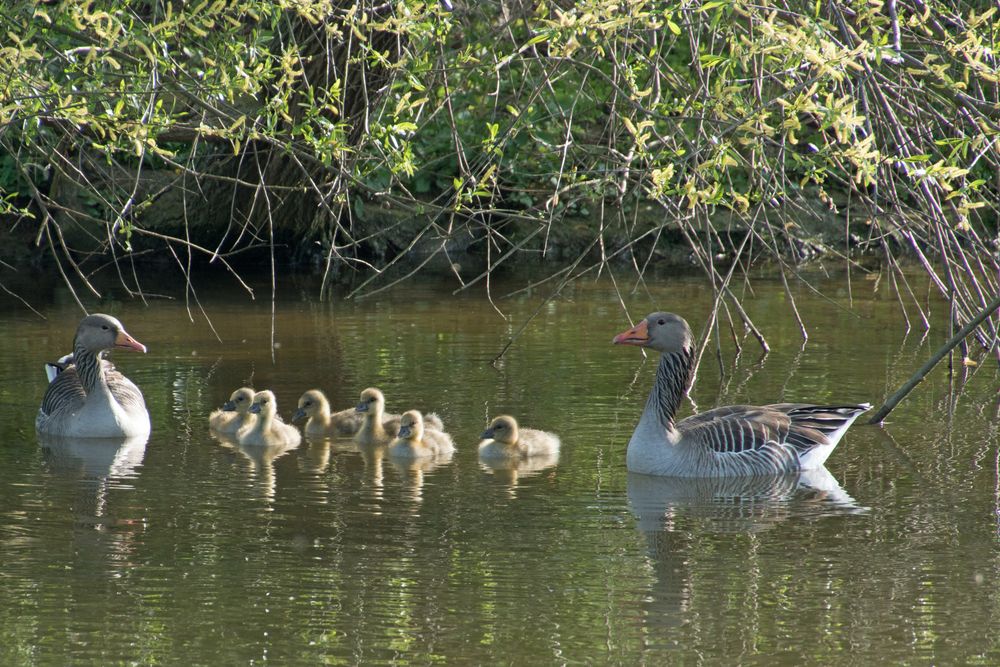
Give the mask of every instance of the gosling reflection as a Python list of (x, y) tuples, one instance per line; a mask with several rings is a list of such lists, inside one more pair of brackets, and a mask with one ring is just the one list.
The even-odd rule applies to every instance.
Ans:
[(404, 498), (413, 502), (418, 503), (423, 500), (423, 489), (425, 481), (425, 475), (451, 462), (454, 454), (454, 449), (442, 453), (414, 458), (402, 456), (394, 456), (392, 450), (389, 450), (389, 459), (392, 466), (400, 477), (400, 485)]
[(371, 489), (371, 499), (377, 502), (384, 500), (384, 460), (386, 456), (387, 445), (358, 445), (358, 450), (364, 463), (365, 471), (363, 485)]
[(328, 469), (330, 464), (332, 444), (331, 440), (324, 438), (307, 438), (305, 447), (298, 458), (299, 468), (302, 472), (314, 475), (320, 475)]
[(225, 448), (239, 453), (250, 463), (247, 468), (248, 478), (256, 482), (261, 498), (265, 500), (269, 506), (275, 500), (277, 483), (274, 462), (281, 457), (298, 448), (299, 442), (266, 445), (242, 443), (235, 439), (213, 432), (213, 437)]
[(538, 475), (544, 470), (555, 467), (560, 459), (557, 451), (525, 458), (479, 458), (480, 468), (494, 477), (497, 482), (505, 486), (509, 496), (514, 499), (517, 494), (517, 487), (521, 481)]

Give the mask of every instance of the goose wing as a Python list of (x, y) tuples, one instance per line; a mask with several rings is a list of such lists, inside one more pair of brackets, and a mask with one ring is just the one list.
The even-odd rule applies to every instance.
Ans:
[(857, 417), (871, 407), (869, 403), (836, 405), (822, 405), (787, 403), (769, 405), (764, 407), (786, 414), (795, 427), (821, 433), (826, 437), (835, 437), (837, 433), (842, 433)]
[(857, 416), (869, 408), (869, 404), (829, 406), (806, 404), (783, 403), (760, 406), (728, 406), (710, 410), (690, 417), (677, 424), (685, 439), (703, 444), (707, 449), (720, 454), (735, 454), (760, 450), (769, 445), (788, 445), (801, 454), (817, 446), (832, 444)]
[(127, 377), (118, 371), (110, 362), (103, 360), (106, 381), (109, 389), (116, 402), (128, 411), (146, 409), (144, 398), (137, 386)]
[[(47, 387), (40, 409), (42, 413), (49, 416), (59, 413), (73, 413), (82, 408), (87, 399), (87, 395), (80, 378), (75, 365), (69, 364), (61, 367)], [(132, 381), (115, 369), (114, 365), (106, 360), (101, 360), (107, 383), (113, 398), (123, 407), (128, 410), (137, 409), (145, 410), (145, 403), (142, 393)]]
[[(683, 420), (677, 425), (685, 440), (700, 443), (709, 450), (721, 454), (737, 454), (761, 450), (770, 445), (789, 445), (800, 453), (818, 445), (828, 444), (824, 431), (815, 428), (815, 421), (793, 417), (782, 405), (766, 406), (728, 406), (707, 411)], [(815, 406), (787, 405), (796, 411)]]
[(74, 412), (83, 406), (87, 395), (81, 382), (75, 366), (69, 365), (61, 369), (51, 380), (47, 387), (39, 411), (45, 415), (50, 416), (61, 412), (66, 413)]

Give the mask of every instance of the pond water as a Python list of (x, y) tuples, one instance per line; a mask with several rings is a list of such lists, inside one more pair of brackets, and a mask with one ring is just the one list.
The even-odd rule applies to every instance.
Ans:
[[(202, 277), (196, 294), (221, 342), (182, 286), (149, 279), (166, 298), (127, 299), (119, 286), (87, 307), (118, 316), (149, 353), (116, 353), (116, 363), (145, 391), (154, 429), (147, 443), (40, 443), (32, 425), (46, 383), (41, 364), (67, 351), (81, 314), (62, 285), (39, 281), (29, 292), (44, 321), (10, 299), (1, 302), (0, 391), (0, 664), (365, 664), (450, 662), (464, 664), (1000, 664), (1000, 491), (996, 361), (958, 370), (953, 381), (942, 366), (893, 413), (884, 427), (855, 424), (821, 472), (804, 478), (713, 482), (649, 478), (626, 473), (624, 451), (651, 384), (656, 360), (609, 342), (630, 324), (608, 275), (600, 279), (578, 281), (544, 306), (497, 365), (489, 363), (549, 294), (545, 288), (500, 299), (523, 279), (495, 280), (493, 305), (479, 288), (454, 296), (451, 281), (422, 277), (367, 300), (318, 299), (319, 281), (309, 276), (280, 279), (272, 310), (268, 277), (252, 302), (225, 276)], [(700, 410), (729, 403), (883, 401), (948, 337), (946, 307), (928, 295), (933, 331), (906, 334), (899, 305), (883, 280), (815, 272), (811, 290), (796, 282), (793, 294), (811, 337), (805, 348), (780, 280), (756, 277), (743, 302), (773, 348), (763, 361), (751, 337), (739, 356), (723, 328), (724, 375), (711, 347), (692, 395)], [(367, 385), (384, 389), (389, 410), (432, 409), (440, 413), (459, 448), (452, 461), (425, 469), (402, 466), (339, 441), (307, 441), (291, 450), (241, 449), (210, 437), (206, 415), (246, 384), (275, 391), (280, 413), (289, 418), (302, 391), (322, 387), (336, 408), (352, 406)], [(503, 411), (562, 436), (561, 457), (517, 470), (488, 468), (477, 461), (476, 443), (490, 416)], [(711, 306), (711, 293), (699, 276), (650, 278), (635, 292), (625, 273), (616, 282), (633, 320), (660, 308), (682, 313), (699, 333)]]

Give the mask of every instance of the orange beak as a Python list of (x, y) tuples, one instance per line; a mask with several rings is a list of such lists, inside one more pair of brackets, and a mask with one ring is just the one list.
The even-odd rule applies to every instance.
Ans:
[(146, 353), (147, 349), (144, 345), (140, 343), (124, 331), (120, 331), (115, 340), (115, 349), (127, 349), (136, 351)]
[(648, 327), (648, 322), (644, 319), (638, 324), (630, 329), (615, 336), (613, 340), (613, 344), (643, 346), (649, 342)]

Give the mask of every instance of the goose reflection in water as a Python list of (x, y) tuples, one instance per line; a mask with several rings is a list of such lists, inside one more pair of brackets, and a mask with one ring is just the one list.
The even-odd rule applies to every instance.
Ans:
[(703, 552), (694, 547), (708, 533), (738, 533), (751, 534), (769, 530), (789, 519), (817, 519), (836, 516), (866, 514), (870, 509), (858, 504), (842, 487), (824, 466), (813, 470), (783, 475), (721, 478), (676, 478), (628, 473), (627, 490), (629, 504), (638, 521), (637, 527), (647, 540), (647, 552), (655, 578), (648, 599), (647, 614), (659, 623), (672, 626), (682, 623), (693, 593), (692, 563), (701, 558), (721, 557), (708, 550)]
[(38, 439), (48, 462), (53, 471), (57, 471), (66, 476), (77, 476), (82, 479), (102, 480), (129, 479), (137, 476), (137, 469), (143, 462), (148, 435), (144, 435), (128, 438), (75, 438), (63, 436), (49, 435), (38, 433)]
[(130, 482), (138, 477), (144, 457), (148, 435), (126, 438), (76, 438), (39, 434), (39, 441), (48, 470), (54, 476), (76, 482), (70, 502), (73, 516), (73, 535), (74, 551), (85, 568), (95, 564), (113, 563), (114, 567), (124, 569), (134, 565), (133, 557), (137, 536), (145, 525), (144, 517), (126, 514), (131, 508), (127, 501), (122, 508), (116, 506), (112, 492), (116, 489), (131, 489)]

